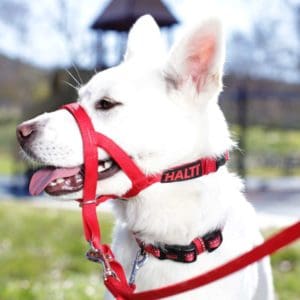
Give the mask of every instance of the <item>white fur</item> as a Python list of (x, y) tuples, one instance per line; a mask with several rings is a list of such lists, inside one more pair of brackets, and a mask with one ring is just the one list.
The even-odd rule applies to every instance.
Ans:
[[(127, 51), (124, 61), (120, 65), (97, 74), (79, 91), (79, 101), (88, 111), (96, 129), (110, 137), (132, 156), (138, 165), (148, 174), (155, 173), (176, 165), (193, 161), (201, 157), (220, 155), (233, 146), (225, 119), (217, 103), (217, 98), (222, 88), (221, 81), (224, 59), (224, 40), (221, 26), (217, 20), (210, 19), (196, 26), (175, 45), (167, 57), (157, 25), (150, 16), (144, 16), (136, 23), (130, 33)], [(201, 236), (214, 229), (223, 227), (224, 242), (219, 249), (212, 253), (201, 254), (193, 264), (183, 264), (170, 261), (161, 261), (152, 257), (139, 272), (136, 281), (138, 291), (154, 288), (181, 281), (209, 270), (250, 249), (262, 241), (258, 228), (254, 210), (244, 197), (240, 180), (228, 172), (225, 165), (215, 173), (200, 178), (178, 183), (163, 184), (157, 183), (143, 191), (136, 197), (127, 202), (116, 200), (117, 224), (115, 230), (113, 246), (116, 256), (124, 266), (128, 275), (138, 247), (131, 232), (138, 232), (139, 237), (146, 242), (158, 242), (174, 244), (188, 244), (197, 236)], [(44, 164), (60, 166), (73, 166), (82, 164), (82, 142), (77, 126), (69, 113), (65, 111), (57, 111), (29, 121), (39, 123), (42, 131), (32, 144), (35, 159)], [(202, 288), (177, 296), (171, 299), (227, 299), (233, 300), (259, 299), (264, 300), (273, 299), (272, 278), (268, 258), (237, 273)], [(131, 183), (122, 171), (114, 176), (99, 183), (98, 194), (123, 194), (130, 189)], [(109, 97), (123, 104), (109, 111), (95, 111), (94, 103), (104, 97)], [(107, 154), (99, 149), (99, 159), (107, 158)], [(77, 193), (67, 197), (75, 199), (82, 193)]]

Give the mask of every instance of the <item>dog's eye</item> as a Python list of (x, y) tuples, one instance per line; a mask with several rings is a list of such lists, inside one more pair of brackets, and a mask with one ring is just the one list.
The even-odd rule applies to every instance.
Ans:
[(117, 105), (121, 103), (115, 102), (107, 98), (102, 98), (102, 99), (98, 101), (95, 105), (95, 108), (98, 110), (109, 110), (116, 106)]

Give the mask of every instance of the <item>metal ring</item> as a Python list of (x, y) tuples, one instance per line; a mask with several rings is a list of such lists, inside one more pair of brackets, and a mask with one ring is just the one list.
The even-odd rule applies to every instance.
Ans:
[(79, 204), (80, 208), (81, 207), (84, 205), (95, 204), (97, 203), (96, 200), (89, 200), (87, 201), (81, 201)]

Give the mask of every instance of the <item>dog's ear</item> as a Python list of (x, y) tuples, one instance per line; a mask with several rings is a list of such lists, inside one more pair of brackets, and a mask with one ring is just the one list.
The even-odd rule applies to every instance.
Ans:
[(129, 33), (126, 52), (124, 58), (125, 61), (133, 58), (137, 58), (145, 62), (149, 61), (159, 60), (161, 61), (162, 57), (166, 55), (165, 45), (161, 35), (159, 27), (151, 15), (145, 15), (140, 17), (132, 27)]
[(166, 79), (177, 89), (188, 85), (188, 88), (192, 88), (198, 94), (204, 93), (208, 96), (212, 96), (217, 93), (219, 93), (222, 88), (222, 78), (225, 50), (225, 48), (221, 21), (216, 18), (211, 18), (201, 23), (200, 25), (195, 27), (172, 48), (166, 69)]

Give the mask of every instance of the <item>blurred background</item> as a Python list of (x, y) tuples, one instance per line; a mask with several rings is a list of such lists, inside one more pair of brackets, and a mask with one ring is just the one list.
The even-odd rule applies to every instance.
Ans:
[[(83, 251), (86, 247), (81, 234), (80, 216), (74, 204), (55, 202), (43, 197), (32, 199), (28, 194), (28, 181), (33, 171), (23, 160), (16, 145), (15, 128), (18, 123), (43, 112), (54, 110), (64, 103), (74, 101), (76, 97), (76, 88), (86, 82), (94, 73), (119, 63), (126, 45), (128, 31), (137, 17), (149, 12), (160, 26), (167, 44), (171, 45), (187, 24), (192, 23), (207, 15), (216, 14), (222, 17), (227, 34), (227, 54), (224, 87), (220, 102), (239, 147), (231, 156), (230, 168), (245, 180), (247, 196), (258, 211), (258, 221), (266, 236), (283, 226), (300, 219), (300, 0), (261, 0), (257, 1), (235, 0), (213, 0), (209, 1), (187, 0), (87, 0), (83, 1), (67, 0), (0, 0), (0, 266), (0, 299), (101, 299), (103, 292), (97, 268), (83, 259)], [(300, 299), (300, 247), (298, 243), (273, 256), (272, 260), (276, 282), (276, 288), (280, 299)], [(99, 212), (104, 224), (104, 239), (109, 242), (113, 219), (107, 207)]]

